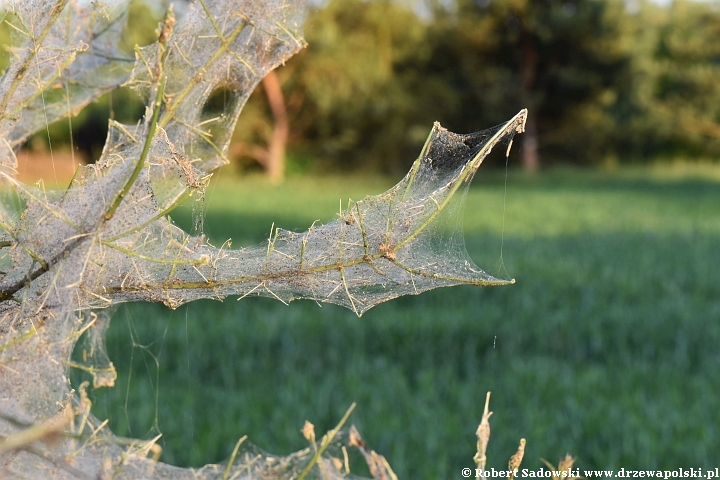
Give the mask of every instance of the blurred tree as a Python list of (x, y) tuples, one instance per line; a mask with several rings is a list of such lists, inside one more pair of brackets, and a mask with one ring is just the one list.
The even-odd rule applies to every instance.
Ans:
[[(289, 125), (287, 108), (277, 72), (274, 70), (269, 72), (263, 80), (259, 88), (265, 95), (269, 107), (272, 113), (272, 120), (268, 122), (263, 116), (255, 116), (256, 128), (265, 134), (267, 145), (250, 144), (238, 139), (240, 135), (235, 135), (236, 141), (231, 145), (229, 153), (230, 157), (240, 157), (244, 156), (254, 159), (264, 168), (271, 181), (275, 183), (281, 182), (285, 176), (286, 162), (286, 150), (289, 134)], [(244, 128), (240, 131), (251, 133), (253, 130)]]
[(720, 52), (720, 7), (716, 4), (677, 0), (666, 10), (645, 2), (636, 15), (638, 28), (635, 35), (632, 70), (632, 90), (618, 113), (617, 143), (627, 157), (688, 156), (720, 156)]
[[(341, 168), (353, 168), (359, 165), (383, 172), (395, 171), (405, 167), (424, 140), (434, 120), (431, 115), (417, 115), (416, 94), (422, 71), (418, 66), (429, 51), (425, 39), (426, 27), (412, 10), (391, 1), (331, 0), (323, 8), (310, 11), (306, 25), (307, 49), (278, 70), (278, 77), (284, 91), (290, 124), (289, 141), (294, 150), (310, 152), (323, 163), (339, 161)], [(256, 156), (266, 150), (276, 132), (274, 116), (264, 92), (270, 92), (266, 84), (248, 102), (235, 134), (235, 140), (245, 147), (237, 150), (248, 156)], [(261, 149), (246, 147), (259, 144)]]
[[(720, 48), (720, 10), (716, 4), (679, 0), (664, 8), (646, 0), (542, 0), (328, 0), (310, 9), (306, 25), (307, 49), (266, 79), (253, 95), (241, 116), (230, 153), (242, 167), (263, 168), (277, 181), (284, 175), (286, 150), (290, 169), (298, 170), (299, 161), (346, 171), (360, 168), (393, 175), (407, 168), (435, 120), (454, 131), (467, 132), (498, 124), (525, 106), (531, 111), (522, 145), (523, 164), (530, 170), (553, 160), (590, 165), (606, 159), (625, 161), (674, 155), (713, 156), (720, 154)], [(132, 92), (118, 91), (88, 107), (76, 118), (50, 126), (54, 146), (72, 140), (90, 161), (99, 156), (110, 116), (127, 123), (139, 118), (144, 108)], [(132, 0), (130, 26), (123, 40), (129, 57), (133, 57), (132, 46), (152, 41), (159, 16), (152, 4), (163, 0)], [(0, 43), (7, 34), (5, 24), (0, 24)], [(224, 103), (221, 90), (215, 100)]]
[(456, 40), (441, 51), (446, 63), (449, 54), (459, 66), (459, 80), (465, 93), (463, 118), (470, 123), (489, 114), (477, 115), (478, 107), (487, 110), (497, 123), (508, 111), (527, 106), (530, 113), (523, 141), (523, 166), (530, 170), (538, 169), (540, 153), (547, 152), (551, 156), (568, 158), (581, 163), (595, 160), (604, 154), (604, 145), (613, 128), (613, 119), (609, 110), (617, 99), (631, 61), (631, 24), (624, 0), (457, 0), (455, 12), (444, 23), (456, 31), (448, 35)]
[[(321, 159), (342, 159), (342, 167), (361, 165), (384, 172), (403, 170), (436, 119), (453, 131), (472, 131), (498, 123), (524, 106), (531, 110), (526, 133), (523, 137), (523, 163), (527, 169), (538, 169), (540, 152), (578, 162), (589, 162), (604, 157), (612, 147), (611, 138), (616, 124), (612, 109), (627, 86), (632, 47), (632, 21), (623, 0), (464, 0), (427, 2), (431, 16), (423, 20), (406, 2), (346, 0), (331, 0), (326, 6), (309, 14), (306, 31), (309, 47), (279, 71), (288, 101), (291, 146), (295, 151), (305, 149)], [(235, 138), (243, 144), (268, 145), (274, 134), (272, 115), (263, 96), (257, 94), (248, 106)], [(267, 152), (266, 146), (254, 152)]]

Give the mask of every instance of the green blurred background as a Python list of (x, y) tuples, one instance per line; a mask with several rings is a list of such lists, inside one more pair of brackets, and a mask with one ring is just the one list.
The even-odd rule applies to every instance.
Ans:
[[(473, 467), (475, 436), (487, 391), (492, 391), (492, 432), (487, 465), (503, 469), (521, 437), (528, 439), (524, 465), (536, 469), (568, 452), (578, 457), (578, 467), (639, 469), (714, 468), (720, 456), (720, 269), (720, 176), (715, 168), (643, 169), (613, 173), (557, 169), (534, 176), (510, 170), (505, 190), (503, 172), (480, 171), (468, 195), (465, 222), (466, 243), (473, 260), (491, 273), (503, 274), (500, 253), (516, 285), (496, 288), (446, 288), (381, 304), (359, 318), (346, 309), (302, 300), (286, 306), (269, 298), (196, 302), (172, 311), (155, 304), (121, 306), (108, 332), (108, 350), (120, 376), (116, 388), (93, 391), (95, 415), (108, 419), (115, 433), (149, 439), (162, 432), (165, 461), (194, 466), (227, 458), (240, 435), (273, 454), (287, 454), (307, 445), (299, 430), (307, 418), (320, 433), (332, 428), (352, 401), (359, 405), (351, 417), (371, 446), (387, 457), (401, 479), (459, 479), (462, 467)], [(336, 216), (338, 199), (382, 192), (391, 183), (384, 178), (341, 177), (294, 177), (278, 188), (258, 177), (217, 181), (206, 194), (204, 229), (217, 244), (232, 236), (235, 246), (264, 242), (271, 223), (295, 230)], [(193, 228), (192, 208), (173, 216), (185, 228)]]
[[(720, 458), (720, 90), (720, 9), (719, 2), (590, 0), (506, 0), (388, 1), (330, 0), (311, 7), (306, 24), (307, 48), (276, 71), (275, 84), (264, 82), (251, 97), (235, 133), (231, 164), (217, 175), (202, 202), (185, 206), (171, 215), (188, 230), (206, 233), (218, 246), (231, 237), (235, 246), (264, 242), (271, 224), (296, 231), (335, 217), (339, 201), (382, 192), (398, 180), (416, 156), (434, 120), (459, 133), (497, 125), (524, 107), (531, 109), (527, 133), (518, 137), (506, 171), (502, 154), (489, 158), (468, 194), (465, 221), (466, 245), (475, 262), (490, 273), (513, 276), (518, 282), (511, 287), (443, 289), (382, 304), (359, 319), (341, 308), (302, 301), (288, 306), (266, 299), (195, 302), (172, 312), (157, 304), (121, 306), (108, 332), (108, 350), (119, 376), (115, 389), (90, 391), (95, 413), (118, 434), (149, 439), (162, 432), (163, 460), (179, 465), (197, 466), (226, 459), (240, 435), (273, 454), (287, 454), (307, 445), (299, 430), (307, 418), (320, 433), (332, 427), (353, 401), (359, 405), (351, 418), (373, 448), (386, 456), (401, 479), (459, 479), (461, 467), (474, 467), (475, 436), (487, 391), (493, 391), (489, 466), (503, 469), (522, 436), (528, 441), (524, 465), (536, 469), (570, 451), (581, 468), (628, 469), (715, 468)], [(86, 108), (77, 118), (50, 126), (53, 149), (71, 145), (90, 162), (99, 156), (109, 116), (127, 122), (142, 115), (142, 104), (122, 89)], [(134, 0), (127, 46), (150, 42), (163, 9)], [(287, 125), (282, 163), (267, 179), (269, 144), (281, 126)], [(29, 141), (28, 149), (42, 150), (46, 132)], [(75, 386), (86, 377), (73, 371)], [(221, 91), (206, 108), (223, 99)]]

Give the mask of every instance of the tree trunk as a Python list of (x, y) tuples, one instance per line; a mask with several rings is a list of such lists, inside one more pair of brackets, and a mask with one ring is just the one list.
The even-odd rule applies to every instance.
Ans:
[(538, 171), (539, 165), (537, 131), (536, 118), (534, 114), (529, 113), (527, 119), (525, 131), (523, 136), (522, 149), (522, 164), (524, 169), (528, 171)]
[(528, 115), (525, 132), (523, 136), (522, 153), (522, 160), (523, 168), (528, 171), (537, 171), (539, 167), (538, 140), (537, 135), (537, 123), (536, 119), (537, 111), (537, 103), (533, 92), (537, 72), (538, 56), (537, 48), (531, 36), (525, 32), (523, 43), (523, 52), (521, 79), (521, 100), (523, 103), (523, 107), (528, 109)]
[(279, 80), (276, 72), (272, 69), (263, 80), (263, 84), (274, 119), (273, 133), (269, 145), (265, 165), (266, 171), (272, 182), (279, 182), (283, 180), (285, 172), (285, 156), (286, 146), (289, 134), (289, 125), (287, 111)]

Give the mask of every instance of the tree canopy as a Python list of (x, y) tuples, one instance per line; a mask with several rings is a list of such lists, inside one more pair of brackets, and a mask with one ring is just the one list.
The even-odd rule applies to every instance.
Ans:
[[(530, 111), (521, 153), (525, 167), (558, 162), (593, 166), (607, 161), (640, 162), (663, 157), (705, 158), (716, 156), (720, 147), (720, 115), (718, 97), (720, 9), (716, 4), (677, 0), (666, 8), (644, 0), (633, 5), (621, 0), (502, 0), (431, 2), (430, 14), (422, 15), (403, 3), (389, 1), (333, 0), (311, 12), (306, 28), (309, 47), (280, 71), (290, 110), (290, 150), (336, 168), (371, 168), (384, 172), (405, 169), (424, 138), (429, 121), (438, 120), (456, 131), (468, 131), (498, 123), (521, 107)], [(262, 91), (250, 100), (251, 113), (245, 120), (254, 127), (237, 133), (243, 138), (254, 134), (259, 142), (271, 123)]]
[[(308, 47), (277, 71), (277, 83), (261, 85), (249, 100), (234, 136), (233, 160), (242, 168), (270, 167), (265, 158), (273, 151), (282, 156), (286, 150), (292, 169), (370, 170), (398, 174), (412, 163), (434, 120), (457, 132), (468, 132), (496, 125), (521, 108), (529, 108), (527, 131), (520, 153), (528, 169), (559, 162), (586, 165), (622, 162), (642, 162), (659, 158), (714, 159), (720, 151), (720, 88), (717, 81), (720, 65), (720, 8), (717, 3), (676, 0), (665, 8), (649, 1), (599, 0), (469, 0), (410, 2), (387, 0), (332, 0), (312, 5), (305, 28)], [(109, 112), (108, 102), (75, 121), (75, 145), (89, 138), (101, 146), (105, 135), (87, 126), (104, 125)], [(126, 93), (116, 93), (113, 115), (130, 115), (133, 103)], [(140, 5), (145, 0), (134, 0), (137, 18), (153, 25), (152, 15)], [(64, 125), (54, 129), (62, 141)], [(93, 148), (82, 146), (93, 161)]]

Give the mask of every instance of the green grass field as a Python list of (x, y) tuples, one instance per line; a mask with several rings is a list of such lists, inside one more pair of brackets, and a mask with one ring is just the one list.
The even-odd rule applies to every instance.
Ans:
[[(615, 174), (557, 171), (531, 177), (510, 171), (505, 191), (503, 174), (481, 170), (466, 200), (465, 231), (468, 250), (479, 266), (498, 274), (504, 221), (503, 264), (517, 284), (495, 288), (447, 288), (382, 304), (360, 318), (338, 307), (301, 300), (288, 306), (264, 298), (196, 302), (172, 312), (157, 304), (120, 307), (108, 332), (108, 350), (119, 374), (116, 389), (92, 392), (97, 417), (108, 418), (115, 433), (147, 438), (163, 432), (164, 461), (195, 466), (227, 459), (237, 439), (245, 433), (258, 447), (275, 454), (287, 454), (307, 445), (299, 431), (307, 418), (320, 433), (332, 427), (352, 402), (359, 404), (351, 419), (372, 447), (387, 457), (401, 479), (459, 479), (462, 467), (474, 467), (475, 436), (487, 391), (492, 391), (492, 436), (488, 453), (490, 467), (504, 468), (522, 436), (528, 440), (523, 466), (541, 468), (541, 457), (554, 462), (567, 451), (578, 457), (578, 467), (642, 469), (718, 466), (720, 447), (720, 182), (706, 175), (687, 176), (642, 170)], [(302, 230), (318, 219), (332, 219), (342, 200), (383, 192), (393, 181), (350, 178), (291, 179), (281, 187), (272, 187), (257, 179), (216, 183), (207, 192), (204, 229), (218, 246), (231, 236), (235, 247), (263, 242), (272, 225)], [(192, 226), (191, 214), (184, 210), (175, 215), (181, 225)]]

